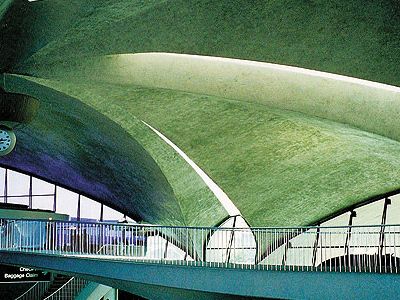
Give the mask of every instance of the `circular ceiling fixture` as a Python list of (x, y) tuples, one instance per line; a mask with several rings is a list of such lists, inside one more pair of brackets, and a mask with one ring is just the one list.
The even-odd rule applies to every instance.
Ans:
[(12, 152), (15, 147), (16, 141), (16, 136), (13, 129), (22, 124), (30, 123), (38, 111), (39, 105), (39, 101), (32, 97), (25, 95), (5, 92), (4, 90), (0, 89), (0, 156), (4, 156)]
[(9, 154), (15, 148), (16, 140), (16, 136), (13, 130), (10, 128), (6, 126), (0, 125), (0, 156), (3, 156)]

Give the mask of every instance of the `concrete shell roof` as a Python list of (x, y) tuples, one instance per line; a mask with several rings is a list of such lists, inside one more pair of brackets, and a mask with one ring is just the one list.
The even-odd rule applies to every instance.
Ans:
[[(227, 194), (249, 223), (254, 226), (311, 224), (342, 209), (370, 198), (400, 189), (400, 148), (397, 116), (400, 109), (399, 92), (395, 87), (307, 73), (249, 62), (245, 69), (228, 60), (213, 61), (190, 57), (190, 64), (180, 56), (168, 64), (168, 55), (132, 54), (142, 52), (173, 52), (236, 58), (294, 65), (399, 85), (396, 33), (400, 27), (390, 20), (383, 29), (379, 18), (372, 17), (366, 25), (363, 16), (395, 14), (395, 4), (382, 7), (357, 1), (337, 1), (338, 7), (329, 7), (325, 2), (301, 5), (294, 1), (284, 1), (280, 4), (250, 4), (246, 1), (220, 1), (217, 5), (193, 0), (190, 6), (184, 1), (103, 1), (44, 1), (40, 2), (0, 1), (1, 71), (7, 74), (1, 85), (8, 91), (30, 94), (42, 101), (38, 116), (32, 123), (18, 130), (18, 147), (12, 155), (0, 159), (0, 163), (61, 184), (93, 197), (136, 218), (155, 223), (197, 225), (216, 225), (229, 215), (205, 184), (188, 164), (140, 121), (145, 121), (167, 136), (204, 170)], [(279, 17), (296, 20), (295, 35), (286, 25), (278, 27)], [(332, 28), (329, 20), (339, 16), (349, 28)], [(308, 12), (324, 10), (326, 19)], [(370, 36), (377, 36), (386, 43), (371, 41)]]

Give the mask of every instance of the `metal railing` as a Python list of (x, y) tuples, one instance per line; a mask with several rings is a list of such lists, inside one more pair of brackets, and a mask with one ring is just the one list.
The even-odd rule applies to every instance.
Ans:
[(198, 266), (266, 270), (299, 271), (380, 272), (398, 273), (400, 269), (400, 225), (382, 225), (331, 227), (267, 228), (231, 228), (183, 227), (77, 222), (63, 221), (19, 220), (1, 219), (0, 224), (0, 251), (10, 251), (81, 257), (94, 257), (98, 259), (129, 260), (140, 262)]
[(50, 280), (49, 282), (37, 282), (29, 289), (24, 293), (15, 299), (16, 300), (27, 300), (38, 299), (42, 299), (42, 297), (45, 293), (51, 284)]
[[(69, 280), (62, 286), (52, 294), (42, 300), (66, 300), (75, 299), (75, 298), (82, 290), (88, 283), (89, 282), (81, 278), (75, 277), (73, 277)], [(35, 298), (38, 299), (40, 298)]]

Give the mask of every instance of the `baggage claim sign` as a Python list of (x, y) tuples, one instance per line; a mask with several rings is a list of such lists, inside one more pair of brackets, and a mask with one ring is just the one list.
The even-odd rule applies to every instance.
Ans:
[(6, 283), (15, 282), (29, 282), (46, 281), (50, 281), (50, 273), (48, 272), (38, 270), (30, 268), (22, 267), (17, 267), (5, 265), (0, 265), (0, 282), (8, 282)]

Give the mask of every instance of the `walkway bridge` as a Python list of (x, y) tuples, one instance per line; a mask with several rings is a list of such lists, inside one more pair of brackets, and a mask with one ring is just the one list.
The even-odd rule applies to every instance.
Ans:
[[(153, 299), (212, 299), (251, 298), (322, 298), (326, 299), (341, 298), (383, 298), (396, 297), (400, 291), (400, 243), (400, 225), (329, 227), (276, 228), (222, 228), (178, 227), (55, 221), (2, 219), (0, 223), (0, 263), (27, 266), (82, 278), (129, 291), (140, 296)], [(256, 242), (255, 252), (248, 251), (244, 238), (250, 233)], [(250, 261), (248, 257), (249, 253), (255, 254)], [(211, 238), (215, 241), (210, 247)]]

